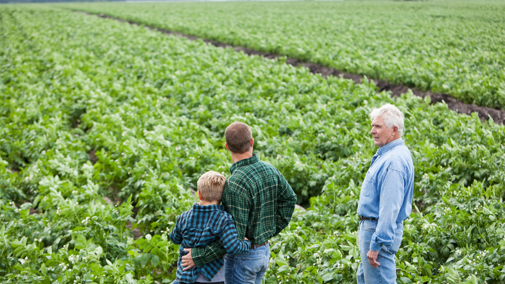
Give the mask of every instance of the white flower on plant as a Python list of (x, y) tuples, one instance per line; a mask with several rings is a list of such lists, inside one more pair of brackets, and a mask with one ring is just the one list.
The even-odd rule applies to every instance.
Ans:
[(89, 223), (90, 217), (86, 217), (85, 219), (81, 221), (82, 224), (87, 225)]

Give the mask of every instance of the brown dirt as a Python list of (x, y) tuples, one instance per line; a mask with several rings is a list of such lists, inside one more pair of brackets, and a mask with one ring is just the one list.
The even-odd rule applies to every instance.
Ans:
[[(444, 102), (448, 105), (448, 108), (459, 113), (470, 115), (471, 113), (476, 112), (481, 120), (487, 120), (490, 116), (496, 124), (505, 124), (505, 111), (491, 108), (478, 106), (473, 104), (467, 104), (456, 99), (447, 94), (443, 94), (419, 91), (402, 85), (393, 85), (383, 80), (371, 79), (379, 88), (379, 92), (384, 91), (390, 91), (392, 96), (399, 96), (405, 93), (410, 89), (414, 95), (424, 98), (426, 96), (430, 97), (432, 104)], [(241, 51), (249, 55), (255, 55), (262, 56), (269, 59), (274, 59), (285, 56), (266, 53), (243, 47), (231, 45), (184, 34), (137, 23), (132, 21), (125, 20), (102, 14), (97, 14), (102, 18), (113, 19), (122, 22), (126, 22), (135, 25), (141, 25), (153, 30), (158, 31), (162, 33), (184, 37), (193, 40), (201, 40), (214, 46), (223, 48), (230, 47), (237, 51)], [(350, 79), (357, 83), (361, 83), (365, 76), (343, 72), (336, 69), (313, 63), (305, 62), (291, 58), (287, 58), (286, 63), (295, 66), (301, 66), (307, 68), (314, 74), (320, 74), (325, 78), (328, 76), (342, 77), (346, 79)], [(76, 12), (84, 13), (90, 15), (95, 15), (85, 12), (74, 10)]]
[(93, 164), (94, 164), (98, 161), (98, 157), (96, 155), (96, 151), (97, 150), (93, 149), (89, 152), (89, 157), (92, 163)]
[(139, 239), (142, 235), (142, 233), (139, 228), (132, 229), (133, 225), (128, 219), (126, 226), (126, 228), (130, 229), (131, 230), (134, 237), (134, 241), (135, 240)]

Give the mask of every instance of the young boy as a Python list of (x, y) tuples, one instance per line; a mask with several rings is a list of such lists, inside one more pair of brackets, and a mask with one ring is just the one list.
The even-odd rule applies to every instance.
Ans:
[(193, 205), (193, 208), (183, 213), (178, 217), (175, 229), (171, 232), (170, 237), (173, 243), (177, 244), (181, 244), (180, 248), (176, 279), (172, 284), (179, 283), (224, 283), (224, 259), (219, 259), (211, 262), (201, 267), (197, 267), (184, 271), (181, 262), (182, 256), (186, 254), (184, 248), (204, 247), (213, 242), (220, 240), (224, 246), (228, 254), (236, 255), (248, 252), (251, 246), (249, 240), (240, 241), (237, 237), (237, 233), (232, 216), (224, 211), (224, 207), (220, 204), (226, 179), (223, 175), (213, 171), (209, 171), (202, 175), (197, 182), (198, 194), (200, 202)]

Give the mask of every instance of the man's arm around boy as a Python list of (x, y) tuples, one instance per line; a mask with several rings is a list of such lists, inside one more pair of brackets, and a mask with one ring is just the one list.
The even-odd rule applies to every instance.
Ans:
[[(268, 259), (265, 264), (267, 268), (270, 254), (268, 240), (281, 232), (289, 223), (297, 200), (296, 195), (288, 183), (282, 175), (275, 167), (260, 160), (257, 156), (253, 155), (253, 143), (252, 132), (247, 124), (236, 122), (230, 125), (225, 131), (226, 141), (225, 145), (230, 152), (234, 163), (230, 169), (232, 175), (226, 183), (223, 195), (223, 204), (227, 210), (234, 218), (239, 240), (247, 237), (252, 242), (251, 251), (259, 248), (265, 252)], [(204, 248), (196, 248), (185, 250), (191, 252), (183, 258), (183, 265), (188, 269), (194, 266), (201, 266), (225, 255), (223, 244), (219, 242), (215, 242)], [(257, 277), (262, 278), (266, 270), (264, 266), (262, 271), (258, 271)], [(234, 261), (231, 257), (227, 256), (225, 262), (227, 269), (229, 262)], [(233, 275), (227, 270), (226, 275), (227, 279)], [(240, 280), (234, 282), (245, 282)], [(232, 266), (238, 268), (236, 264)]]

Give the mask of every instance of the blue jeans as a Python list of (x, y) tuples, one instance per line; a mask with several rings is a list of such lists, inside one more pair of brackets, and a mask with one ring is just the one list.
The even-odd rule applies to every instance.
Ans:
[(225, 284), (240, 284), (244, 283), (253, 284), (261, 284), (263, 278), (268, 268), (270, 259), (270, 248), (269, 243), (265, 245), (251, 250), (245, 254), (233, 256), (227, 255), (225, 257)]
[(378, 283), (382, 284), (391, 283), (396, 283), (396, 274), (395, 255), (400, 247), (403, 235), (403, 227), (402, 223), (397, 223), (397, 228), (395, 231), (394, 243), (390, 247), (383, 246), (379, 252), (377, 260), (380, 264), (378, 268), (374, 268), (368, 261), (367, 254), (370, 249), (370, 244), (372, 236), (376, 229), (377, 221), (365, 220), (361, 220), (359, 228), (359, 249), (361, 257), (361, 262), (358, 269), (357, 276), (357, 284), (373, 284)]

